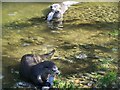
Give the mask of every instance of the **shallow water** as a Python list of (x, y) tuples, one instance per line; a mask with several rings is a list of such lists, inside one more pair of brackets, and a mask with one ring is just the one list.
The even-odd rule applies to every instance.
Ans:
[[(3, 19), (2, 17), (3, 27), (2, 33), (3, 35), (2, 39), (3, 44), (2, 48), (3, 54), (2, 52), (3, 76), (3, 86), (4, 88), (11, 87), (18, 81), (22, 81), (19, 76), (19, 65), (21, 57), (25, 54), (32, 53), (40, 53), (42, 54), (50, 51), (54, 48), (56, 48), (56, 51), (54, 57), (53, 55), (53, 60), (57, 65), (61, 71), (63, 75), (68, 77), (71, 74), (78, 74), (84, 72), (88, 72), (95, 71), (99, 70), (97, 62), (93, 62), (97, 59), (92, 58), (88, 58), (85, 60), (76, 59), (75, 56), (80, 54), (78, 53), (84, 53), (88, 55), (96, 55), (100, 57), (101, 58), (111, 58), (115, 60), (117, 60), (117, 37), (110, 34), (110, 32), (115, 32), (113, 31), (117, 29), (117, 21), (113, 22), (111, 19), (112, 22), (90, 23), (90, 21), (84, 21), (86, 22), (81, 21), (83, 18), (78, 19), (78, 13), (73, 19), (71, 18), (73, 14), (70, 15), (71, 11), (68, 10), (65, 14), (64, 19), (64, 26), (63, 30), (50, 30), (47, 26), (46, 22), (44, 19), (46, 14), (48, 10), (47, 11), (48, 6), (52, 4), (53, 3), (2, 3), (2, 13)], [(117, 3), (102, 3), (98, 5), (98, 3), (91, 3), (86, 4), (85, 2), (86, 5), (83, 4), (76, 6), (71, 7), (71, 9), (76, 7), (76, 8), (80, 7), (80, 8), (88, 5), (92, 6), (92, 4), (97, 6), (103, 5), (104, 6), (109, 6), (114, 5), (112, 6), (116, 7)], [(112, 64), (114, 70), (116, 66)], [(82, 9), (86, 9), (86, 7)]]

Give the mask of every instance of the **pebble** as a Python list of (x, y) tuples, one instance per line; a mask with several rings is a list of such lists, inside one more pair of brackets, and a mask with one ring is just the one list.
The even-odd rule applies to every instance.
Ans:
[(23, 46), (23, 47), (31, 45), (29, 43), (25, 43), (21, 45)]
[(93, 79), (93, 82), (97, 82), (98, 80), (97, 79)]
[(81, 84), (87, 85), (89, 81), (80, 81)]
[(21, 88), (27, 87), (28, 88), (35, 87), (31, 84), (26, 82), (17, 82), (14, 86), (14, 88), (18, 88), (16, 87)]
[(3, 79), (4, 77), (1, 73), (0, 75), (0, 79)]
[(53, 30), (50, 32), (54, 33), (58, 33), (59, 34), (61, 32), (57, 31), (53, 31)]
[(99, 71), (96, 73), (103, 75), (105, 75), (106, 72), (104, 71)]
[(90, 87), (94, 84), (93, 80), (92, 82), (91, 80), (87, 85)]
[(18, 74), (19, 74), (19, 71), (16, 71), (13, 73)]
[(11, 72), (12, 73), (14, 73), (14, 69), (12, 67)]
[(120, 80), (120, 76), (118, 76), (119, 81)]
[(92, 75), (96, 75), (98, 73), (94, 72), (91, 72)]
[(45, 86), (41, 88), (43, 89), (41, 90), (49, 90), (51, 88), (47, 86)]
[(80, 86), (83, 87), (84, 85), (80, 83)]
[(8, 16), (15, 16), (17, 14), (13, 13), (9, 13)]
[(79, 79), (76, 79), (74, 82), (77, 84), (81, 83), (80, 82)]
[(88, 80), (89, 79), (91, 78), (89, 77), (85, 76), (87, 77), (83, 77)]
[(86, 73), (82, 74), (88, 77), (95, 77), (91, 74), (89, 73)]
[(71, 63), (74, 63), (73, 60), (69, 60), (67, 58), (66, 62), (67, 61)]
[(91, 74), (87, 73), (82, 74), (85, 76), (89, 76)]
[(86, 59), (87, 57), (87, 55), (85, 54), (78, 54), (80, 55), (76, 55), (75, 58), (78, 59)]
[(83, 88), (88, 88), (88, 86), (86, 85), (84, 85)]

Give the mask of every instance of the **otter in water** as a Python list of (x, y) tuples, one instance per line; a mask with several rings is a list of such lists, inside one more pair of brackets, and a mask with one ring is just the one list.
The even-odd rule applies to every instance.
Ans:
[(24, 55), (21, 59), (20, 68), (20, 73), (21, 77), (25, 79), (26, 80), (31, 81), (33, 84), (38, 86), (41, 87), (45, 85), (49, 86), (50, 88), (53, 84), (54, 76), (58, 74), (60, 74), (60, 72), (54, 62), (50, 61), (41, 61), (47, 58), (51, 58), (53, 55), (55, 51), (56, 50), (52, 50), (52, 51), (46, 54), (40, 55), (28, 54)]

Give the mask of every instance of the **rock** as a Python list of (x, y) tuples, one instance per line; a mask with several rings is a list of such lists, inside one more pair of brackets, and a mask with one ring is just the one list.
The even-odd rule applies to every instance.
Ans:
[(97, 73), (101, 75), (105, 75), (106, 72), (104, 71), (98, 71)]
[(73, 60), (65, 59), (67, 61), (71, 63), (74, 63)]
[(83, 87), (84, 85), (80, 83), (80, 87)]
[(91, 77), (93, 77), (93, 75), (89, 73), (85, 73), (82, 75), (84, 75), (90, 78)]
[(84, 85), (83, 88), (90, 88), (86, 85)]
[(90, 55), (87, 57), (94, 59), (99, 59), (100, 57), (96, 55)]
[(90, 87), (94, 84), (93, 80), (92, 82), (91, 80), (87, 85)]
[(85, 76), (89, 76), (89, 73), (84, 73), (83, 75)]
[(79, 73), (80, 78), (82, 75), (83, 77), (83, 73)]
[(118, 76), (118, 80), (120, 80), (120, 76)]
[(87, 76), (83, 77), (88, 80), (91, 78)]
[(28, 43), (23, 43), (22, 45), (23, 47), (31, 45)]
[(47, 86), (43, 86), (42, 89), (43, 90), (49, 90), (51, 88)]
[(3, 79), (4, 77), (1, 73), (0, 75), (0, 79)]
[(80, 78), (84, 78), (86, 76), (81, 75)]
[(94, 72), (91, 72), (92, 75), (96, 75), (98, 73)]
[(83, 81), (80, 81), (80, 85), (81, 84), (87, 85), (89, 81), (85, 81), (87, 80)]
[(78, 80), (77, 78), (74, 82), (76, 83), (74, 84), (79, 84), (80, 82), (79, 78)]
[(50, 32), (59, 34), (61, 32), (57, 31), (52, 30), (52, 31)]
[(13, 73), (18, 74), (19, 74), (19, 71), (16, 71)]
[(76, 59), (86, 59), (88, 56), (85, 54), (81, 53), (81, 54), (75, 56)]
[(35, 86), (30, 83), (26, 82), (21, 81), (23, 82), (18, 82), (12, 87), (17, 88), (37, 88)]
[(97, 79), (93, 79), (93, 82), (97, 82), (98, 80)]
[(11, 72), (12, 73), (14, 73), (14, 69), (12, 67)]

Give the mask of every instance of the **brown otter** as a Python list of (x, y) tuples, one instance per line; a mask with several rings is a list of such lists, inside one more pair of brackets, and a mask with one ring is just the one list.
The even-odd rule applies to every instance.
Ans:
[(55, 51), (56, 50), (52, 50), (51, 52), (46, 54), (40, 55), (28, 54), (24, 55), (21, 59), (20, 68), (20, 73), (21, 77), (25, 79), (26, 80), (28, 80), (32, 82), (32, 83), (40, 88), (42, 88), (42, 86), (47, 86), (51, 87), (53, 84), (54, 76), (58, 74), (60, 74), (60, 72), (54, 62), (50, 61), (41, 61), (47, 58), (51, 58)]

